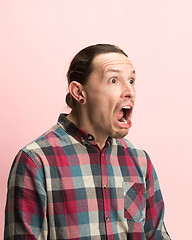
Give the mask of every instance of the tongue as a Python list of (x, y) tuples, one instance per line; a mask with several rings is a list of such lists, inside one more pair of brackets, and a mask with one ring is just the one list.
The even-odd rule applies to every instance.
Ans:
[(125, 118), (124, 117), (120, 119), (119, 122), (124, 123), (126, 123), (127, 122)]
[(124, 115), (123, 111), (121, 109), (117, 114), (117, 119), (118, 121), (122, 119)]

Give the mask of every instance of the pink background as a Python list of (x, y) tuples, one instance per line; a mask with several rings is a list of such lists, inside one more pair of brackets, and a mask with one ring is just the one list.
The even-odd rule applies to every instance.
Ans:
[(191, 112), (192, 102), (191, 97), (192, 93), (192, 46), (192, 16), (191, 12), (192, 6), (191, 0), (163, 0), (159, 1), (153, 0), (99, 0), (95, 1), (85, 0), (30, 1), (22, 0), (5, 1), (0, 0), (0, 75), (1, 131), (0, 144), (1, 148), (0, 189), (0, 239), (3, 239), (4, 210), (6, 195), (6, 187), (8, 175), (12, 162), (18, 150), (37, 137), (56, 123), (59, 113), (66, 111), (65, 96), (67, 87), (65, 75), (71, 58), (82, 48), (88, 45), (96, 43), (112, 43), (121, 47), (131, 57), (137, 73), (137, 98), (133, 121), (133, 126), (128, 138), (148, 152), (157, 171), (162, 191), (166, 205), (165, 220), (168, 231), (174, 240), (189, 239), (191, 234), (191, 196), (190, 192), (192, 188), (191, 177), (192, 162), (191, 155), (191, 149), (192, 117)]

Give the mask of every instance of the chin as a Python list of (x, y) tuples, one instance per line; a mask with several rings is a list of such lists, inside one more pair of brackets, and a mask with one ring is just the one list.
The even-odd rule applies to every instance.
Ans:
[(116, 138), (122, 138), (126, 136), (128, 134), (129, 130), (130, 129), (124, 129), (126, 130), (117, 131), (119, 132), (114, 132), (111, 136), (111, 137)]

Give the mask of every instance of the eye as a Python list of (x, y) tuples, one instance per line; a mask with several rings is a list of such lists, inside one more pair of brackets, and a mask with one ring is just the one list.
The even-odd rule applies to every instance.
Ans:
[(129, 79), (129, 83), (132, 84), (136, 83), (135, 82), (135, 80), (136, 79), (133, 78)]
[(115, 83), (117, 82), (116, 78), (112, 78), (108, 80), (110, 81), (109, 82), (114, 84)]

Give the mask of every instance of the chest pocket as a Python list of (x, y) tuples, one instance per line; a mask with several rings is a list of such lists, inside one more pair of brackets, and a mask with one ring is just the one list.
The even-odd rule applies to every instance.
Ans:
[(146, 207), (145, 188), (145, 184), (143, 183), (137, 183), (127, 182), (123, 182), (124, 196), (124, 217), (129, 220), (137, 222), (137, 223), (142, 221), (145, 217)]

